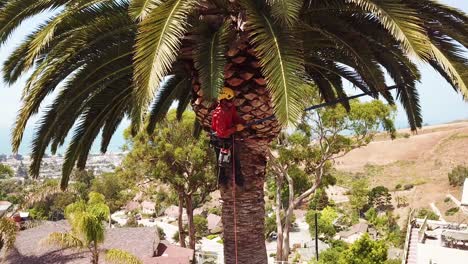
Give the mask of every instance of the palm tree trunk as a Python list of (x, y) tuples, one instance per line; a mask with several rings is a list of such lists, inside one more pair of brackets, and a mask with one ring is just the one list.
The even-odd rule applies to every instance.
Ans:
[(190, 195), (186, 195), (185, 197), (186, 209), (188, 221), (189, 242), (189, 248), (194, 249), (195, 249), (196, 241), (194, 221), (193, 210), (194, 210), (193, 205), (192, 196)]
[(179, 243), (181, 247), (186, 247), (185, 236), (185, 232), (183, 222), (183, 217), (184, 201), (184, 197), (183, 192), (180, 192), (179, 190), (179, 194), (178, 215), (178, 221), (179, 239)]
[[(236, 220), (235, 224), (233, 197), (231, 183), (227, 186), (220, 186), (221, 198), (223, 202), (222, 219), (224, 230), (224, 248), (225, 264), (236, 263), (236, 255), (238, 256), (237, 263), (248, 264), (267, 264), (267, 258), (264, 233), (265, 210), (264, 205), (264, 188), (267, 154), (269, 142), (278, 136), (282, 126), (275, 120), (270, 120), (259, 124), (255, 125), (237, 134), (236, 138), (245, 139), (240, 151), (241, 169), (244, 180), (244, 188), (236, 188)], [(236, 93), (235, 104), (241, 118), (247, 121), (258, 120), (272, 115), (274, 111), (270, 95), (266, 87), (266, 82), (261, 73), (260, 64), (248, 42), (244, 39), (232, 44), (227, 54), (229, 60), (224, 70), (225, 78), (225, 86), (233, 89)], [(203, 99), (203, 91), (199, 82), (197, 72), (192, 70), (192, 82), (193, 92), (192, 107), (195, 112), (199, 122), (205, 130), (209, 131), (211, 127), (211, 114), (216, 105)], [(234, 236), (234, 229), (237, 229), (237, 237)], [(237, 255), (235, 246), (237, 243)]]
[(241, 171), (244, 178), (244, 186), (235, 188), (235, 207), (234, 209), (233, 188), (232, 183), (221, 187), (221, 198), (223, 202), (222, 214), (225, 264), (241, 263), (250, 264), (267, 264), (267, 258), (264, 233), (264, 221), (265, 217), (264, 200), (264, 183), (265, 177), (266, 157), (268, 142), (264, 141), (250, 141), (244, 143), (240, 154), (241, 166)]

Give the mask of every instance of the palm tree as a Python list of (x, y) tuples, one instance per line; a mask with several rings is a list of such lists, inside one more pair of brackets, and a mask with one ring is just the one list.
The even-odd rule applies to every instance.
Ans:
[(126, 116), (131, 117), (134, 134), (147, 120), (149, 132), (162, 119), (173, 101), (177, 99), (179, 116), (190, 103), (202, 127), (208, 130), (213, 100), (222, 86), (233, 88), (237, 94), (236, 104), (244, 120), (254, 120), (275, 114), (276, 118), (254, 126), (237, 135), (244, 140), (241, 156), (242, 170), (246, 184), (242, 190), (237, 190), (237, 252), (235, 248), (232, 193), (229, 187), (222, 187), (225, 258), (227, 263), (266, 263), (266, 250), (263, 242), (264, 216), (263, 187), (269, 142), (276, 137), (284, 125), (296, 122), (302, 110), (298, 86), (306, 82), (315, 84), (324, 101), (346, 97), (342, 80), (347, 80), (359, 89), (377, 96), (381, 95), (390, 103), (395, 102), (384, 79), (387, 72), (397, 87), (397, 97), (405, 108), (411, 128), (416, 129), (422, 123), (418, 92), (415, 87), (421, 76), (414, 61), (422, 61), (432, 66), (459, 92), (467, 96), (467, 61), (460, 48), (468, 46), (467, 16), (463, 12), (430, 0), (202, 0), (8, 0), (0, 3), (0, 42), (4, 42), (22, 21), (45, 10), (57, 9), (57, 13), (38, 27), (9, 57), (4, 66), (4, 80), (11, 84), (33, 69), (23, 91), (23, 103), (13, 133), (13, 147), (18, 150), (28, 120), (36, 113), (47, 95), (58, 90), (54, 101), (44, 110), (33, 139), (31, 175), (37, 177), (43, 155), (49, 146), (54, 151), (65, 142), (65, 138), (73, 130), (63, 167), (62, 188), (66, 188), (73, 167), (84, 168), (89, 151), (96, 137), (102, 132), (101, 151), (106, 151), (109, 142), (117, 127)]
[[(105, 229), (103, 222), (109, 218), (110, 211), (108, 206), (105, 203), (104, 195), (90, 191), (88, 202), (81, 201), (68, 205), (65, 211), (67, 219), (71, 226), (71, 231), (66, 233), (55, 232), (50, 234), (43, 242), (47, 244), (54, 245), (64, 248), (72, 248), (80, 250), (88, 250), (91, 254), (91, 264), (99, 264), (100, 249), (99, 245), (104, 241)], [(106, 261), (113, 263), (140, 264), (140, 260), (129, 253), (118, 249), (111, 249), (106, 252)]]

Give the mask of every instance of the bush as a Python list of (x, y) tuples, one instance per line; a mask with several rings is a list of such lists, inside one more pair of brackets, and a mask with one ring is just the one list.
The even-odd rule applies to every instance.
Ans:
[(462, 186), (465, 180), (465, 178), (468, 178), (468, 167), (458, 165), (448, 174), (449, 184), (452, 186)]
[(407, 184), (403, 186), (404, 190), (409, 190), (413, 188), (415, 186), (412, 184)]
[(447, 216), (451, 216), (455, 214), (459, 211), (459, 208), (458, 207), (454, 207), (449, 209), (445, 212), (446, 217)]
[(400, 190), (402, 186), (401, 184), (397, 184), (395, 187), (396, 190)]
[(439, 216), (435, 213), (429, 209), (425, 208), (423, 208), (418, 211), (417, 218), (421, 218), (422, 219), (426, 217), (427, 215), (427, 219), (430, 220), (439, 220)]
[(446, 197), (444, 200), (445, 203), (448, 203), (452, 200), (448, 197)]
[(218, 237), (218, 235), (214, 234), (210, 234), (212, 235), (208, 235), (206, 238), (210, 240), (212, 240)]

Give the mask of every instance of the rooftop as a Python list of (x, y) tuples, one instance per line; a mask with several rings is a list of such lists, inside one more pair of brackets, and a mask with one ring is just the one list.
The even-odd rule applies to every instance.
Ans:
[[(52, 232), (67, 232), (69, 227), (66, 221), (59, 221), (57, 222), (46, 222), (39, 226), (19, 232), (14, 248), (9, 253), (6, 259), (5, 263), (18, 264), (33, 264), (56, 263), (79, 264), (88, 264), (90, 257), (89, 253), (53, 248), (38, 243)], [(160, 257), (152, 257), (153, 253), (152, 245), (155, 238), (155, 232), (154, 228), (143, 227), (145, 228), (120, 228), (108, 229), (106, 232), (106, 238), (102, 247), (103, 250), (115, 248), (124, 250), (136, 256), (142, 260), (144, 264), (154, 264), (173, 263), (188, 264), (193, 254), (193, 250), (178, 247), (170, 244), (166, 241), (161, 241), (160, 246)]]

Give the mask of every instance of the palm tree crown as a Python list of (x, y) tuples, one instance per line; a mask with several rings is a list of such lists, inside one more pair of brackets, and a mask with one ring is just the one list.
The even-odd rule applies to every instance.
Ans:
[[(463, 55), (463, 48), (468, 46), (467, 16), (459, 10), (440, 4), (434, 0), (268, 0), (262, 1), (244, 0), (10, 0), (0, 3), (0, 40), (3, 44), (15, 29), (27, 18), (49, 9), (60, 10), (56, 14), (38, 27), (10, 56), (4, 65), (4, 81), (12, 83), (33, 68), (23, 92), (23, 106), (19, 113), (13, 134), (13, 150), (18, 150), (28, 120), (37, 113), (45, 97), (55, 90), (59, 90), (53, 102), (46, 108), (38, 124), (33, 142), (31, 175), (38, 176), (42, 156), (50, 145), (53, 152), (63, 144), (70, 131), (75, 130), (67, 151), (63, 172), (62, 187), (66, 187), (70, 173), (75, 165), (83, 169), (93, 140), (102, 132), (101, 150), (105, 151), (114, 132), (125, 116), (131, 117), (133, 130), (137, 132), (146, 118), (150, 127), (164, 116), (174, 100), (179, 101), (178, 110), (181, 114), (192, 98), (192, 78), (199, 78), (204, 99), (212, 100), (224, 83), (228, 57), (235, 53), (238, 46), (248, 42), (248, 51), (258, 58), (260, 70), (270, 94), (276, 117), (283, 124), (294, 123), (302, 112), (300, 85), (306, 82), (314, 82), (325, 102), (345, 95), (342, 78), (361, 90), (382, 96), (392, 104), (394, 99), (388, 91), (384, 73), (388, 73), (397, 87), (397, 96), (406, 110), (411, 128), (416, 129), (422, 123), (418, 94), (415, 86), (421, 76), (414, 61), (422, 61), (431, 65), (458, 91), (466, 97), (468, 77), (467, 60)], [(146, 115), (148, 107), (152, 102), (150, 113)]]

